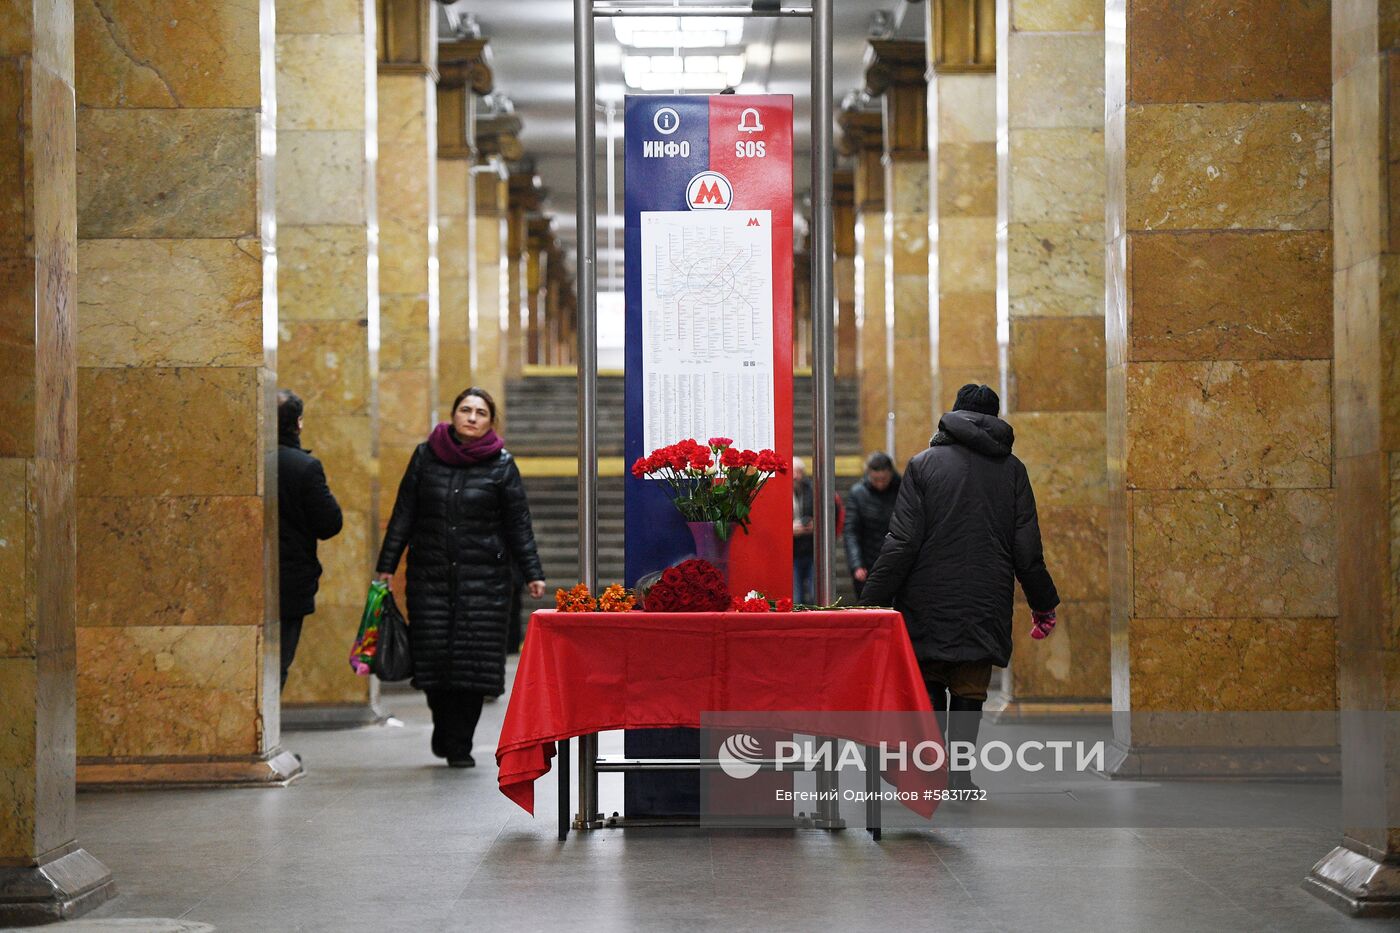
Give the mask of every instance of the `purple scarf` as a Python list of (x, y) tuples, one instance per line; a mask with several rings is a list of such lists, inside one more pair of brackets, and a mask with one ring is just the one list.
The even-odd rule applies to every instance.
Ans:
[(431, 450), (438, 459), (451, 466), (470, 466), (494, 456), (504, 448), (504, 442), (494, 430), (488, 430), (482, 437), (464, 443), (453, 436), (451, 423), (443, 422), (437, 425), (430, 434), (428, 441)]

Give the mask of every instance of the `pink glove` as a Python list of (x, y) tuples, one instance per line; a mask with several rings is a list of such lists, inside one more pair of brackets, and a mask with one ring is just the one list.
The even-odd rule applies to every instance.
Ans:
[(1036, 640), (1043, 640), (1051, 634), (1057, 622), (1056, 613), (1054, 609), (1043, 612), (1032, 610), (1033, 625), (1031, 632), (1031, 637)]

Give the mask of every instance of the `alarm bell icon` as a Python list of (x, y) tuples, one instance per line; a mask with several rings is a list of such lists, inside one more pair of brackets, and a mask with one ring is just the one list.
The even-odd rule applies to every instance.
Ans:
[(742, 132), (762, 132), (764, 128), (761, 122), (758, 110), (754, 108), (746, 108), (742, 112), (738, 130)]

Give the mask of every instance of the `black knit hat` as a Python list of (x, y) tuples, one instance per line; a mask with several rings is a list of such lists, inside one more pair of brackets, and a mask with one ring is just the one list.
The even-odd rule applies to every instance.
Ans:
[(955, 411), (963, 410), (995, 416), (999, 413), (999, 398), (995, 391), (986, 385), (967, 384), (960, 388), (957, 394), (954, 407)]

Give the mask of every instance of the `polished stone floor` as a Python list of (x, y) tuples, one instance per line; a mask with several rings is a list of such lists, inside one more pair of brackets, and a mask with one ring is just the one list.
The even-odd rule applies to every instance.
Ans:
[[(505, 707), (504, 700), (485, 707), (475, 770), (448, 770), (429, 755), (427, 710), (418, 694), (393, 694), (384, 701), (402, 725), (285, 736), (284, 745), (304, 756), (309, 775), (290, 788), (240, 791), (174, 791), (79, 795), (79, 841), (112, 869), (121, 894), (73, 927), (95, 930), (343, 931), (751, 929), (755, 930), (1142, 931), (1366, 931), (1396, 928), (1394, 923), (1349, 920), (1306, 893), (1299, 882), (1338, 837), (1325, 818), (1299, 818), (1294, 826), (1241, 830), (1210, 828), (941, 828), (891, 831), (877, 844), (864, 831), (606, 830), (555, 841), (552, 776), (538, 783), (539, 814), (533, 819), (497, 792), (491, 752)], [(1302, 814), (1325, 809), (1336, 788), (1212, 784), (1213, 807), (1247, 806), (1262, 799)], [(1130, 785), (1097, 781), (1113, 791), (1112, 806), (1132, 808), (1133, 793), (1181, 796), (1177, 807), (1206, 785)], [(604, 810), (614, 810), (617, 791), (604, 785)]]

